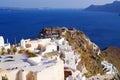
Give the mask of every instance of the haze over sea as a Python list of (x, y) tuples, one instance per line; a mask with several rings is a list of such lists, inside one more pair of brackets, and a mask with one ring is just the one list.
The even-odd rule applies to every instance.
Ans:
[(21, 38), (25, 38), (23, 39), (30, 38), (36, 38), (41, 30), (42, 28), (47, 27), (59, 26), (64, 27), (74, 28), (80, 30), (81, 30), (87, 35), (88, 35), (91, 40), (92, 41), (96, 43), (102, 49), (107, 47), (108, 46), (115, 46), (120, 47), (120, 17), (117, 13), (99, 12), (94, 12), (77, 10), (67, 9), (69, 10), (64, 9), (58, 10), (0, 10), (0, 34), (2, 37), (3, 35), (6, 42), (7, 38), (8, 38), (10, 43), (14, 43), (16, 38), (17, 43), (19, 42)]

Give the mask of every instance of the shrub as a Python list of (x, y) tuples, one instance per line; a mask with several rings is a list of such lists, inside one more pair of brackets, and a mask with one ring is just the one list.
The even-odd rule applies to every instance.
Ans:
[(28, 51), (25, 52), (27, 53), (29, 57), (36, 57), (37, 56), (34, 52)]

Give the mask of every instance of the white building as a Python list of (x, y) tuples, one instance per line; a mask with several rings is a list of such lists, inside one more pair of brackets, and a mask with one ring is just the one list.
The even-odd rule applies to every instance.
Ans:
[(92, 41), (93, 46), (93, 50), (98, 56), (100, 54), (100, 50), (98, 46), (94, 43)]
[(3, 36), (0, 36), (0, 47), (4, 47), (4, 40)]
[(76, 69), (75, 60), (75, 56), (73, 52), (65, 52), (65, 66), (72, 68), (72, 69)]
[(25, 48), (26, 49), (34, 52), (38, 49), (39, 45), (42, 46), (40, 47), (45, 49), (43, 53), (43, 54), (49, 52), (57, 51), (57, 47), (56, 43), (51, 40), (50, 38), (45, 38), (47, 39), (43, 39), (31, 40), (27, 39), (27, 40), (22, 39), (20, 42), (21, 42), (21, 47)]
[(106, 70), (106, 74), (117, 74), (118, 72), (116, 68), (110, 63), (109, 63), (106, 61), (102, 61), (101, 64), (105, 67), (102, 69)]
[(0, 50), (1, 48), (5, 48), (6, 51), (9, 47), (10, 49), (10, 43), (6, 42), (8, 43), (5, 43), (3, 36), (0, 36)]
[(50, 44), (45, 47), (45, 51), (43, 52), (42, 53), (43, 56), (46, 52), (47, 53), (57, 51), (57, 45), (55, 44)]
[(26, 57), (28, 56), (24, 54), (15, 54), (17, 55), (13, 55), (1, 56), (0, 59), (3, 61), (0, 64), (0, 80), (2, 80), (2, 76), (7, 76), (8, 80), (34, 80), (32, 79), (37, 80), (64, 80), (64, 64), (62, 60), (41, 60), (41, 56), (30, 58)]
[(41, 65), (37, 65), (29, 66), (31, 65), (24, 67), (11, 70), (4, 70), (0, 71), (0, 80), (2, 80), (2, 76), (5, 76), (6, 75), (8, 79), (9, 80), (64, 80), (64, 65), (63, 61), (59, 61), (55, 60), (57, 61), (52, 61), (42, 62), (42, 63)]
[[(38, 44), (40, 44), (44, 46), (49, 43), (51, 39), (50, 38), (48, 39), (44, 39), (32, 40), (28, 39), (24, 40), (23, 38), (20, 42), (21, 42), (21, 47), (28, 49), (33, 50), (38, 47)], [(31, 46), (26, 46), (29, 45)]]
[(48, 62), (41, 64), (43, 65), (32, 66), (24, 68), (20, 74), (19, 75), (19, 80), (21, 77), (21, 80), (64, 80), (64, 66), (63, 61), (51, 61), (53, 62)]
[(41, 61), (41, 56), (37, 56), (39, 57), (32, 57), (27, 59), (28, 62), (34, 65), (36, 65), (40, 63)]
[(25, 44), (26, 46), (25, 42), (27, 42), (23, 39), (22, 38), (20, 42), (21, 46), (21, 47), (26, 48), (26, 47)]
[(65, 56), (65, 67), (69, 67), (73, 69), (76, 69), (76, 65), (75, 61), (77, 60), (75, 60), (76, 58), (76, 57), (73, 51), (72, 52), (72, 48), (69, 44), (68, 41), (67, 41), (63, 38), (59, 40), (58, 40), (57, 44), (59, 45), (61, 51)]

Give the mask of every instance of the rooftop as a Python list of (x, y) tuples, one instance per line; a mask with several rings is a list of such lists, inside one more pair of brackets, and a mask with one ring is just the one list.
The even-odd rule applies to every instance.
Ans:
[(0, 60), (1, 60), (0, 64), (0, 68), (10, 70), (8, 69), (19, 68), (30, 65), (27, 61), (27, 56), (24, 54), (25, 55), (21, 54), (17, 54), (15, 55), (10, 55), (0, 56)]
[(50, 61), (42, 61), (40, 64), (36, 65), (23, 68), (23, 71), (28, 71), (39, 72), (46, 68), (47, 68), (56, 64), (57, 63), (59, 62), (56, 60), (52, 60)]
[[(44, 69), (54, 65), (58, 63), (60, 61), (56, 60), (44, 60), (39, 62), (38, 64), (34, 65), (33, 65), (26, 60), (30, 59), (26, 56), (28, 55), (22, 54), (18, 54), (14, 55), (10, 55), (0, 56), (0, 59), (6, 60), (7, 57), (9, 60), (7, 61), (0, 62), (0, 70), (17, 70), (15, 69), (21, 70), (22, 69), (24, 71), (28, 71), (39, 72)], [(12, 57), (13, 59), (12, 61), (11, 59)], [(53, 53), (55, 54), (58, 52)]]

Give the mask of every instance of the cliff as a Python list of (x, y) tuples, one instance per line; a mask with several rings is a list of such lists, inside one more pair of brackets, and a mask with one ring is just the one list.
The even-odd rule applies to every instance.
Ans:
[[(69, 29), (65, 27), (59, 28), (61, 27), (55, 27), (51, 28), (46, 28), (42, 30), (39, 34), (39, 38), (52, 38), (61, 39), (59, 38), (64, 37), (65, 40), (68, 41), (70, 46), (72, 46), (72, 50), (74, 51), (74, 54), (79, 54), (80, 56), (80, 60), (77, 66), (76, 65), (77, 70), (78, 70), (84, 75), (87, 77), (96, 76), (98, 74), (104, 75), (100, 77), (107, 76), (103, 74), (105, 74), (105, 73), (109, 71), (108, 69), (108, 71), (104, 70), (104, 68), (101, 63), (102, 62), (105, 60), (106, 62), (107, 60), (109, 65), (109, 63), (113, 63), (110, 65), (114, 65), (111, 67), (114, 67), (115, 66), (118, 71), (117, 74), (120, 73), (120, 64), (119, 66), (120, 62), (119, 63), (120, 59), (120, 49), (115, 47), (109, 47), (107, 48), (103, 51), (101, 51), (99, 47), (94, 43), (90, 41), (90, 40), (82, 31), (74, 29), (75, 28)], [(117, 77), (119, 78), (119, 74)], [(109, 66), (108, 64), (107, 66)], [(114, 71), (113, 72), (114, 74)]]
[(69, 43), (73, 48), (75, 52), (78, 52), (76, 53), (80, 54), (80, 58), (81, 60), (78, 65), (77, 67), (78, 71), (79, 69), (81, 72), (84, 67), (82, 66), (86, 66), (85, 67), (88, 72), (84, 74), (88, 77), (101, 73), (99, 74), (103, 74), (104, 72), (102, 68), (101, 62), (102, 60), (102, 58), (98, 55), (101, 54), (99, 47), (94, 43), (92, 43), (88, 37), (81, 31), (75, 30), (74, 31), (68, 30), (64, 36), (63, 36)]
[(57, 38), (63, 37), (68, 41), (75, 53), (79, 54), (80, 56), (81, 61), (79, 63), (77, 67), (78, 70), (82, 72), (82, 71), (85, 67), (88, 72), (84, 74), (88, 77), (101, 73), (99, 74), (103, 74), (104, 72), (101, 64), (102, 58), (100, 56), (101, 52), (99, 48), (95, 43), (91, 42), (89, 38), (81, 31), (75, 29), (71, 29), (63, 28), (55, 27), (53, 28), (46, 28), (42, 30), (43, 31), (39, 33), (39, 37), (42, 38), (54, 37)]
[(102, 52), (102, 57), (104, 57), (104, 59), (111, 63), (116, 67), (120, 74), (120, 64), (119, 66), (120, 62), (120, 48), (115, 47), (111, 46), (109, 47), (108, 47), (104, 50)]
[(100, 11), (109, 12), (113, 12), (120, 13), (120, 1), (114, 1), (113, 3), (102, 5), (92, 5), (85, 9), (85, 10), (90, 11)]

